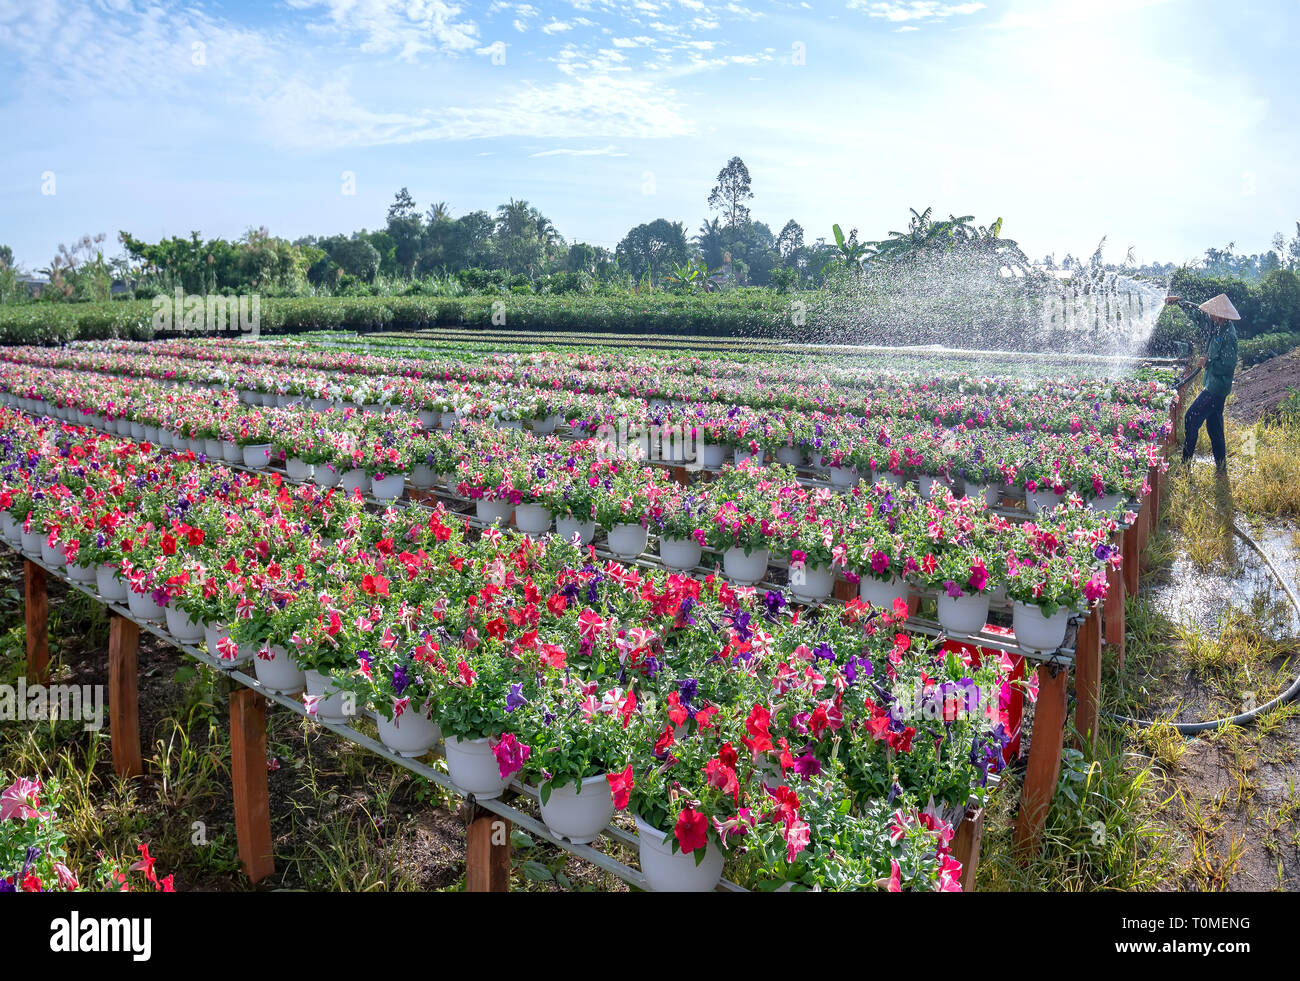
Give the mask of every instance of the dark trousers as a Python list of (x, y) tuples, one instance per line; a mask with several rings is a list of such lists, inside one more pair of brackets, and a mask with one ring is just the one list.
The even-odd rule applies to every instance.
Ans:
[(1183, 461), (1190, 460), (1195, 452), (1202, 423), (1205, 425), (1216, 464), (1223, 464), (1226, 458), (1226, 445), (1224, 433), (1223, 412), (1225, 397), (1203, 389), (1188, 410), (1185, 417), (1185, 442), (1183, 452)]

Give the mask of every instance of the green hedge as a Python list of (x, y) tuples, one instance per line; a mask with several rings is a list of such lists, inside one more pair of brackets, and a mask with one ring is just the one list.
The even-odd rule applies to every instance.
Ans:
[[(741, 289), (722, 294), (678, 295), (661, 293), (642, 295), (475, 295), (459, 297), (347, 297), (263, 298), (260, 303), (260, 332), (270, 334), (337, 328), (357, 330), (410, 329), (436, 325), (469, 327), (609, 331), (632, 333), (729, 335), (758, 333), (796, 337), (803, 333), (791, 322), (790, 297), (764, 289)], [(0, 343), (60, 343), (78, 339), (146, 339), (153, 336), (151, 301), (135, 300), (100, 303), (34, 303), (0, 306)], [(494, 304), (500, 302), (505, 324), (493, 323)]]
[(1239, 342), (1239, 360), (1243, 366), (1251, 366), (1288, 352), (1300, 346), (1300, 333), (1267, 333)]

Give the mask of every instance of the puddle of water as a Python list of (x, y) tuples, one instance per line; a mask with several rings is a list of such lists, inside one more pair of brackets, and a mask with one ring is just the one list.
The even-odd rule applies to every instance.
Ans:
[[(1176, 622), (1191, 622), (1203, 631), (1213, 632), (1229, 608), (1258, 612), (1260, 630), (1277, 641), (1300, 636), (1300, 620), (1266, 565), (1246, 543), (1233, 536), (1234, 567), (1225, 572), (1206, 571), (1197, 568), (1185, 554), (1179, 555), (1164, 578), (1144, 589), (1144, 595), (1156, 611)], [(1293, 529), (1285, 523), (1267, 524), (1258, 532), (1243, 524), (1243, 530), (1252, 535), (1290, 586), (1300, 594), (1300, 555), (1297, 551)]]

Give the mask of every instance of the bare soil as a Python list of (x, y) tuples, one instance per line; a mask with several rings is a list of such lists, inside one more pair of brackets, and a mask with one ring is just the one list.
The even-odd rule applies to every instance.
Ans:
[(1258, 421), (1262, 416), (1272, 413), (1287, 398), (1290, 389), (1300, 388), (1300, 349), (1248, 368), (1239, 374), (1234, 382), (1232, 396), (1225, 408), (1225, 415), (1240, 423), (1251, 424)]

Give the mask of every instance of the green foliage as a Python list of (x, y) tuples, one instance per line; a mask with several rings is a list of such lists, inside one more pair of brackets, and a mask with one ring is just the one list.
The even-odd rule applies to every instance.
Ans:
[(1241, 364), (1248, 367), (1286, 353), (1300, 346), (1300, 333), (1268, 333), (1261, 334), (1239, 343), (1238, 354)]

